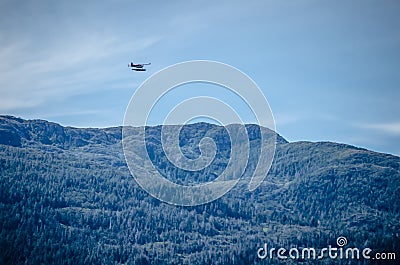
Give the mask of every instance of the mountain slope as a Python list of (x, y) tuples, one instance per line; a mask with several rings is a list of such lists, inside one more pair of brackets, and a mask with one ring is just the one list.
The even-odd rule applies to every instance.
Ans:
[[(395, 251), (399, 257), (400, 205), (400, 158), (346, 145), (327, 142), (301, 142), (289, 143), (278, 135), (276, 153), (272, 168), (261, 186), (253, 192), (247, 191), (248, 178), (244, 177), (233, 190), (218, 200), (205, 205), (193, 207), (178, 207), (159, 202), (141, 189), (130, 174), (123, 155), (121, 141), (121, 128), (91, 129), (71, 128), (40, 120), (27, 121), (9, 116), (0, 116), (0, 264), (42, 264), (46, 263), (69, 264), (245, 264), (264, 263), (257, 256), (257, 249), (266, 243), (270, 246), (291, 248), (291, 246), (320, 248), (335, 244), (337, 236), (346, 236), (350, 246), (369, 247), (376, 251)], [(202, 123), (184, 126), (179, 143), (189, 156), (199, 154), (198, 143), (205, 135), (214, 139), (219, 151), (216, 155), (220, 158), (212, 166), (216, 175), (226, 162), (229, 146), (223, 127)], [(165, 163), (158, 168), (167, 177), (176, 182), (186, 183), (207, 181), (214, 177), (179, 172), (166, 162), (159, 145), (160, 126), (147, 128), (149, 134), (154, 136), (149, 141), (153, 149), (154, 162)], [(254, 125), (247, 125), (252, 150), (259, 144), (260, 132), (270, 137), (272, 133)], [(279, 259), (265, 261), (280, 264)], [(329, 258), (320, 262), (329, 264)]]

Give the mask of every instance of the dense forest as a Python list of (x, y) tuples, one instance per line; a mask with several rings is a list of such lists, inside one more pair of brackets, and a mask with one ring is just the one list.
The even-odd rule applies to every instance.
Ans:
[[(260, 260), (256, 251), (265, 244), (277, 247), (310, 247), (321, 248), (335, 244), (338, 236), (346, 236), (349, 247), (370, 248), (375, 252), (396, 252), (396, 258), (400, 260), (400, 158), (347, 145), (328, 142), (289, 142), (275, 134), (277, 144), (275, 156), (271, 169), (262, 184), (253, 193), (247, 190), (248, 181), (257, 156), (256, 151), (262, 133), (269, 138), (275, 133), (253, 125), (247, 125), (251, 149), (250, 159), (244, 176), (235, 188), (219, 199), (203, 205), (191, 207), (173, 206), (153, 198), (138, 186), (127, 167), (121, 144), (122, 128), (88, 129), (65, 127), (42, 120), (25, 120), (9, 116), (0, 116), (0, 264), (251, 264), (298, 263), (299, 261), (272, 259)], [(188, 157), (199, 155), (198, 144), (204, 136), (214, 139), (217, 146), (217, 156), (204, 174), (187, 172), (174, 167), (168, 160), (160, 147), (161, 126), (145, 128), (149, 136), (147, 147), (151, 158), (161, 173), (172, 181), (185, 184), (210, 180), (219, 174), (229, 156), (230, 143), (224, 127), (203, 123), (184, 125), (180, 135), (180, 145)], [(319, 260), (319, 264), (332, 264), (330, 259)], [(349, 264), (350, 260), (336, 260), (336, 263)], [(313, 263), (302, 259), (301, 264)], [(363, 259), (360, 264), (369, 262)]]

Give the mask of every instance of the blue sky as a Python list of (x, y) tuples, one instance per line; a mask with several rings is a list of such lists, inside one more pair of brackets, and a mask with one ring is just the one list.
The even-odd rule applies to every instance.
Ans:
[[(104, 3), (96, 1), (17, 1), (0, 1), (0, 113), (13, 115), (31, 119), (38, 118), (78, 127), (101, 127), (122, 125), (125, 109), (135, 89), (149, 76), (169, 65), (188, 60), (212, 60), (227, 63), (243, 71), (257, 83), (267, 98), (274, 115), (278, 132), (288, 140), (335, 141), (359, 146), (378, 151), (400, 155), (400, 35), (400, 3), (396, 1), (310, 1), (130, 1), (115, 1)], [(126, 66), (131, 60), (152, 63), (147, 72), (132, 72)]]

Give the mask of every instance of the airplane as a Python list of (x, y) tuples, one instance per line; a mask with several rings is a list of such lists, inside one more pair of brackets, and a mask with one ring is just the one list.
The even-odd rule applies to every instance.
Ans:
[(146, 65), (151, 65), (151, 63), (139, 64), (134, 64), (132, 61), (129, 65), (128, 63), (128, 67), (129, 67), (133, 68), (130, 70), (137, 71), (146, 71), (145, 67), (144, 69), (143, 67)]

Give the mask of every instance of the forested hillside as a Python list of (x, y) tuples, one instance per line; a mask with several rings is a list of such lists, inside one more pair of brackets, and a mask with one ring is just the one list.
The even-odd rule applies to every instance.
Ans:
[[(25, 120), (9, 116), (0, 116), (0, 264), (257, 264), (280, 263), (280, 260), (259, 260), (256, 251), (266, 243), (271, 246), (289, 248), (293, 246), (322, 248), (334, 244), (339, 236), (346, 236), (349, 245), (361, 248), (368, 247), (376, 251), (396, 252), (400, 259), (400, 158), (347, 145), (328, 142), (288, 142), (278, 135), (275, 158), (271, 170), (259, 188), (252, 192), (247, 189), (248, 179), (246, 175), (233, 190), (214, 202), (194, 207), (173, 206), (154, 199), (138, 186), (128, 170), (122, 150), (121, 138), (122, 128), (90, 129), (71, 128), (40, 120)], [(185, 184), (212, 180), (226, 164), (230, 146), (224, 127), (203, 123), (184, 125), (181, 133), (180, 144), (189, 157), (198, 155), (198, 143), (205, 135), (214, 139), (218, 149), (217, 156), (211, 167), (213, 173), (204, 177), (174, 168), (166, 159), (159, 144), (160, 126), (146, 128), (150, 136), (148, 146), (152, 158), (166, 177), (176, 182)], [(259, 143), (261, 133), (270, 136), (274, 133), (254, 125), (247, 125), (252, 151)], [(329, 258), (319, 262), (330, 265)], [(254, 161), (249, 161), (248, 171)], [(250, 159), (257, 159), (252, 153)]]

